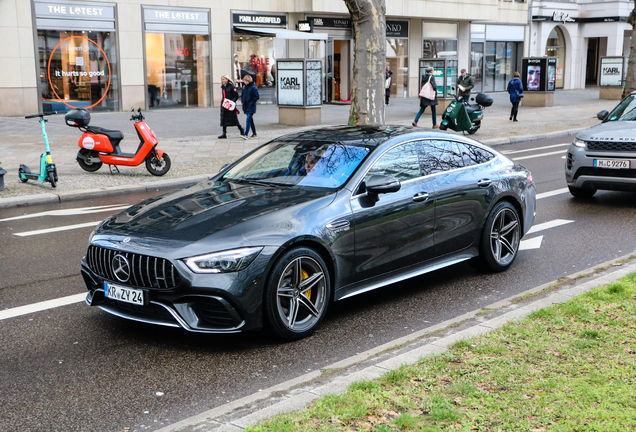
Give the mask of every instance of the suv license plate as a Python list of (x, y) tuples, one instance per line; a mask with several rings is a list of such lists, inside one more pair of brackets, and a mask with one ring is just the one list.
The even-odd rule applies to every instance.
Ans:
[(104, 282), (104, 292), (106, 297), (111, 299), (143, 306), (145, 304), (144, 299), (144, 291), (120, 286)]
[(603, 159), (594, 159), (594, 167), (602, 168), (619, 169), (630, 169), (630, 160)]

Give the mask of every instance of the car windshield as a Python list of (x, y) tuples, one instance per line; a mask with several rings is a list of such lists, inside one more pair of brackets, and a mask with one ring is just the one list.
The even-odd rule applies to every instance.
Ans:
[(618, 104), (612, 111), (608, 116), (607, 121), (632, 121), (636, 120), (636, 95), (630, 95)]
[(349, 178), (369, 152), (367, 147), (338, 143), (302, 141), (274, 141), (259, 149), (225, 173), (223, 177), (223, 181), (240, 181), (289, 186), (302, 186), (326, 188), (338, 188)]

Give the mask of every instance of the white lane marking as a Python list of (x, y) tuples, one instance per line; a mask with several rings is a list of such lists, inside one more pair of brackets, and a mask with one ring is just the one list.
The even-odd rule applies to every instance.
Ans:
[(537, 249), (539, 249), (541, 246), (543, 235), (527, 240), (523, 240), (520, 242), (519, 251)]
[(519, 153), (528, 152), (553, 148), (564, 146), (568, 146), (571, 144), (569, 143), (565, 143), (563, 144), (559, 144), (540, 147), (537, 147), (528, 149), (511, 151), (504, 151), (501, 153), (507, 155), (510, 154), (514, 154)]
[(521, 160), (535, 158), (539, 157), (548, 156), (559, 154), (566, 152), (568, 150), (561, 150), (559, 151), (551, 152), (534, 155), (512, 158), (512, 159), (516, 161)]
[(561, 188), (563, 189), (559, 189), (547, 192), (541, 193), (536, 195), (536, 200), (549, 197), (566, 193), (570, 192), (568, 188)]
[(575, 222), (572, 220), (566, 220), (556, 219), (551, 221), (536, 225), (535, 225), (525, 234), (527, 235), (548, 229)]
[(66, 216), (88, 214), (100, 212), (123, 210), (131, 206), (130, 205), (124, 204), (118, 204), (116, 205), (112, 205), (80, 208), (56, 210), (37, 213), (25, 215), (2, 219), (0, 219), (0, 222), (46, 216)]
[(96, 226), (103, 221), (95, 221), (93, 222), (84, 223), (80, 224), (70, 225), (58, 227), (30, 231), (17, 233), (14, 233), (14, 235), (23, 237), (28, 236), (36, 235), (69, 230), (78, 229), (87, 227)]
[(63, 306), (81, 302), (86, 298), (86, 292), (81, 294), (78, 294), (28, 305), (13, 308), (0, 311), (0, 320), (16, 317)]

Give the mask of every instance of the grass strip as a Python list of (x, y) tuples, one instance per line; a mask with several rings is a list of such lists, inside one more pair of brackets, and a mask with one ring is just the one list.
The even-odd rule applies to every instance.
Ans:
[(619, 281), (600, 287), (567, 302), (534, 312), (522, 320), (510, 323), (483, 336), (457, 342), (446, 353), (421, 359), (417, 364), (405, 366), (387, 373), (381, 379), (353, 383), (345, 394), (326, 396), (314, 402), (303, 411), (277, 416), (257, 426), (248, 428), (248, 432), (327, 431), (531, 431), (613, 431), (636, 430), (636, 273)]

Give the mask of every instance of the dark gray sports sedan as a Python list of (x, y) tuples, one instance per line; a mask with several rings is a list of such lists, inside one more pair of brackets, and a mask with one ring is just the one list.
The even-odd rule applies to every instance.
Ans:
[(520, 240), (533, 224), (535, 216), (535, 189), (530, 171), (488, 147), (465, 137), (417, 130), (409, 127), (388, 126), (384, 127), (331, 127), (282, 136), (256, 149), (208, 180), (143, 202), (105, 220), (91, 235), (88, 251), (82, 262), (82, 273), (89, 291), (86, 302), (120, 317), (197, 332), (238, 332), (267, 326), (283, 339), (294, 340), (311, 334), (325, 316), (329, 303), (467, 260), (495, 272), (509, 268), (517, 255)]

